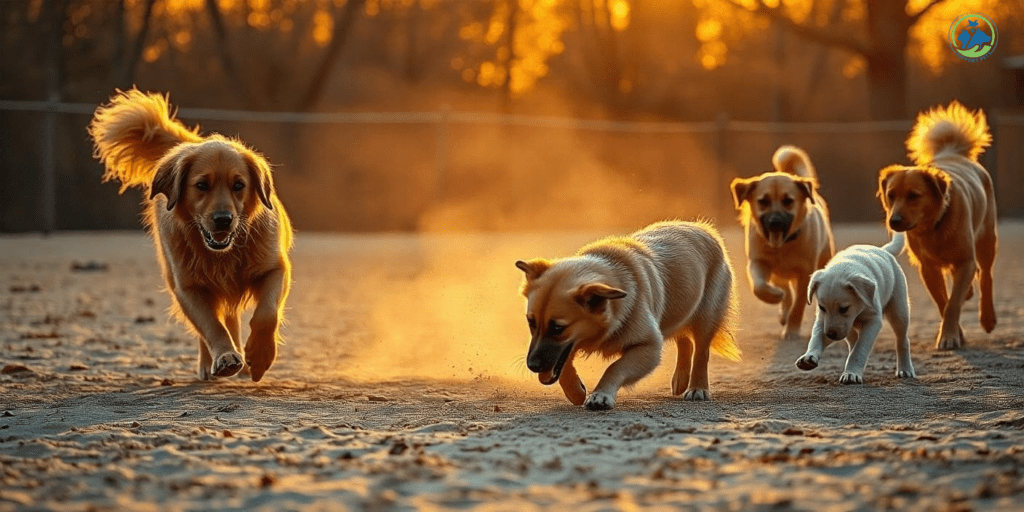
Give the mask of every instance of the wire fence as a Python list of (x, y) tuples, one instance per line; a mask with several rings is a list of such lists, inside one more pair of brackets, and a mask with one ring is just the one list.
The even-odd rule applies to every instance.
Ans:
[[(881, 166), (906, 161), (902, 142), (913, 123), (909, 120), (828, 123), (812, 122), (777, 123), (732, 120), (724, 116), (709, 122), (632, 122), (454, 111), (310, 113), (179, 108), (178, 116), (187, 122), (202, 122), (205, 129), (237, 136), (266, 153), (277, 165), (277, 186), (300, 228), (333, 230), (488, 229), (542, 229), (546, 227), (602, 227), (635, 224), (652, 217), (734, 217), (728, 183), (735, 176), (750, 176), (769, 170), (771, 154), (780, 143), (793, 143), (806, 148), (814, 160), (836, 221), (880, 219), (873, 180)], [(99, 186), (100, 167), (93, 159), (85, 130), (96, 104), (0, 100), (0, 231), (125, 228), (137, 225), (137, 197), (111, 199), (111, 186)], [(1024, 162), (1024, 115), (989, 115), (995, 141), (982, 160), (997, 183), (1001, 216), (1024, 215), (1024, 184), (1017, 173)], [(322, 212), (325, 198), (336, 204), (330, 216)]]

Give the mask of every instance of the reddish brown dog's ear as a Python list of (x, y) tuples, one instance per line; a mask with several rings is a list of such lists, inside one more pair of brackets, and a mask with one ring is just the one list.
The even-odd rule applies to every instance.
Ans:
[(171, 211), (177, 203), (186, 183), (187, 176), (191, 169), (192, 161), (189, 155), (176, 154), (163, 159), (159, 165), (150, 187), (150, 201), (160, 194), (164, 194), (167, 198), (166, 210)]
[(815, 204), (814, 191), (817, 189), (818, 185), (816, 180), (812, 178), (800, 177), (794, 177), (793, 179), (795, 183), (805, 194), (812, 204)]
[(590, 283), (579, 287), (573, 294), (575, 301), (582, 306), (592, 311), (599, 311), (603, 309), (608, 300), (614, 300), (623, 298), (627, 296), (626, 292), (620, 289), (615, 288), (602, 283)]
[(760, 180), (756, 178), (745, 179), (741, 178), (736, 178), (731, 183), (730, 187), (732, 191), (735, 207), (736, 209), (740, 209), (743, 203), (748, 200), (749, 194)]
[(273, 206), (271, 198), (274, 192), (270, 168), (265, 159), (249, 151), (246, 151), (242, 153), (250, 172), (251, 178), (255, 184), (256, 192), (263, 205), (268, 209), (273, 210)]
[(884, 207), (888, 207), (888, 199), (886, 193), (886, 189), (891, 178), (898, 173), (904, 172), (904, 168), (898, 165), (892, 165), (881, 170), (879, 174), (879, 187), (877, 193)]
[(551, 267), (551, 263), (544, 259), (539, 258), (527, 261), (519, 260), (515, 263), (516, 267), (524, 272), (527, 280), (532, 280), (541, 276), (545, 271)]

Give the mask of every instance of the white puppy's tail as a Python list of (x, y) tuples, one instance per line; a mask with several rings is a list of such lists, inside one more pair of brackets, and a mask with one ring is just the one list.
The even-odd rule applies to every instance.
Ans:
[(783, 145), (777, 149), (773, 156), (772, 162), (774, 167), (777, 172), (782, 172), (801, 177), (817, 179), (816, 171), (811, 162), (809, 157), (806, 152), (799, 148), (791, 145)]
[(883, 246), (882, 248), (894, 256), (898, 256), (904, 251), (906, 237), (903, 232), (896, 232), (890, 242)]
[(956, 154), (975, 161), (978, 157), (991, 142), (992, 138), (985, 115), (980, 109), (973, 112), (954, 99), (947, 107), (937, 107), (918, 115), (915, 125), (906, 142), (909, 156), (917, 165), (927, 165), (940, 156)]

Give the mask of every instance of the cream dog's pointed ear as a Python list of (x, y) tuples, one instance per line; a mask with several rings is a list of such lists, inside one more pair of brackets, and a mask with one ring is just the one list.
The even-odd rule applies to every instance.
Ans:
[(807, 303), (808, 305), (812, 304), (813, 299), (816, 293), (816, 291), (820, 283), (820, 275), (823, 270), (819, 270), (814, 272), (811, 276), (808, 287), (807, 298)]
[(794, 177), (793, 179), (796, 184), (806, 196), (809, 201), (813, 204), (815, 203), (814, 191), (817, 189), (818, 185), (817, 181), (813, 178), (799, 177)]
[(869, 306), (874, 304), (874, 298), (876, 287), (875, 283), (871, 280), (863, 276), (855, 274), (855, 275), (850, 276), (847, 286), (858, 296), (864, 305)]
[(745, 179), (741, 178), (737, 178), (732, 181), (730, 186), (733, 196), (735, 207), (736, 209), (740, 209), (743, 203), (749, 199), (749, 195), (760, 180), (756, 178)]
[(547, 270), (551, 267), (551, 263), (547, 260), (540, 258), (527, 261), (519, 260), (515, 262), (516, 267), (523, 271), (527, 280), (533, 280), (539, 277)]
[(620, 289), (601, 283), (590, 283), (580, 286), (572, 295), (577, 303), (591, 311), (599, 311), (603, 309), (608, 300), (614, 300), (623, 298), (627, 296), (626, 292)]

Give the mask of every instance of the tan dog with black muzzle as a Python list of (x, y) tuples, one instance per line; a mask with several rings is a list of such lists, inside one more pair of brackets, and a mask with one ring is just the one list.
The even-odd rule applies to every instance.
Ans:
[(783, 339), (796, 339), (800, 337), (800, 329), (805, 309), (804, 301), (810, 276), (815, 271), (824, 267), (835, 252), (827, 205), (817, 191), (818, 185), (814, 168), (805, 152), (793, 146), (781, 146), (774, 155), (773, 162), (776, 171), (745, 179), (737, 178), (730, 184), (736, 207), (741, 213), (740, 220), (746, 230), (745, 245), (748, 262), (748, 274), (752, 290), (759, 299), (769, 304), (781, 303), (780, 322), (784, 327)]
[[(707, 366), (711, 350), (731, 360), (738, 360), (740, 352), (732, 336), (736, 300), (731, 267), (721, 238), (711, 225), (703, 223), (663, 222), (652, 225), (627, 237), (611, 237), (588, 245), (572, 257), (552, 261), (541, 259), (515, 262), (526, 275), (522, 292), (527, 299), (527, 319), (532, 336), (526, 362), (544, 386), (559, 382), (568, 400), (591, 410), (613, 409), (619, 388), (636, 383), (659, 365), (664, 340), (674, 340), (678, 347), (678, 358), (671, 391), (687, 400), (710, 400)], [(589, 397), (572, 363), (577, 354), (621, 355), (610, 365)]]

